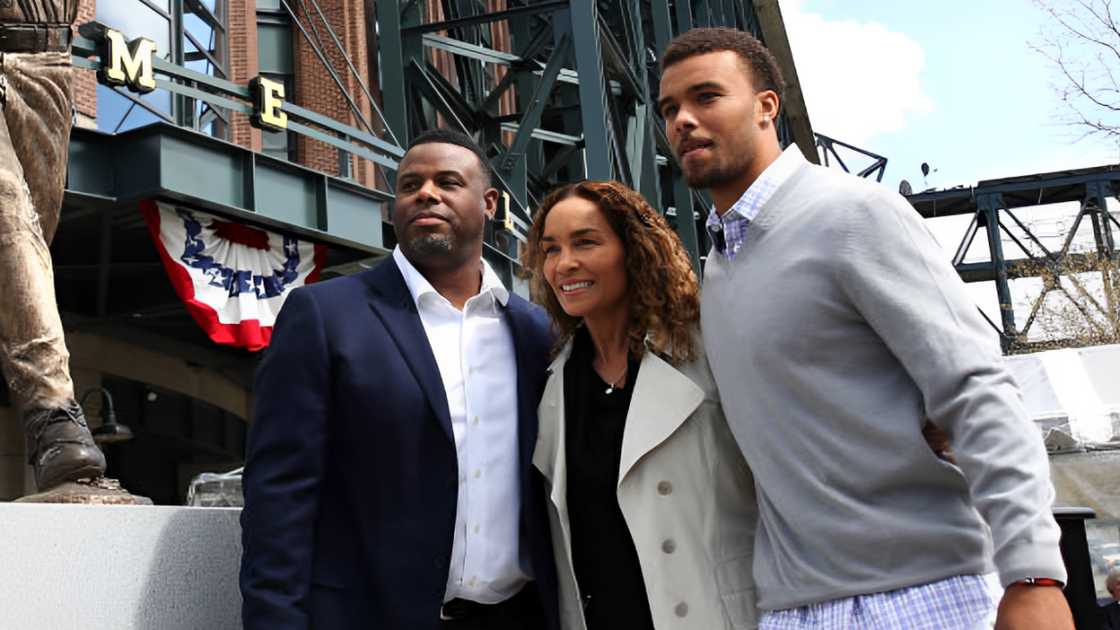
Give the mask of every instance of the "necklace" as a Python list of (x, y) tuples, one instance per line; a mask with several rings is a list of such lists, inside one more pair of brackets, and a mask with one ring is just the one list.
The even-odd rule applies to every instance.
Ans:
[(600, 377), (607, 385), (604, 393), (608, 395), (613, 393), (617, 387), (621, 387), (621, 385), (616, 385), (620, 380), (624, 380), (628, 368), (628, 364), (625, 364), (622, 370), (617, 377), (611, 380), (602, 379), (601, 374)]

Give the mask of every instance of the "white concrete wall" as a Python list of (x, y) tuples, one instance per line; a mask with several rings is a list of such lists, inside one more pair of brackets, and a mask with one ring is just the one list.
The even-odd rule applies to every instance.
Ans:
[(0, 503), (0, 627), (4, 630), (236, 630), (241, 628), (238, 570), (241, 555), (239, 509), (154, 506), (85, 506)]

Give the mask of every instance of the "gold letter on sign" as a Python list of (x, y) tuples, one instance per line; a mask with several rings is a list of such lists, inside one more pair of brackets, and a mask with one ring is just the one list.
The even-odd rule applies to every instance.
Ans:
[(153, 72), (153, 60), (156, 50), (155, 42), (146, 38), (138, 38), (128, 43), (122, 33), (108, 28), (105, 32), (105, 52), (102, 56), (102, 69), (99, 73), (99, 79), (105, 84), (119, 86), (127, 86), (130, 90), (141, 93), (150, 92), (156, 88)]
[(514, 232), (516, 226), (511, 207), (511, 199), (509, 193), (504, 191), (500, 195), (501, 207), (503, 210), (503, 223), (501, 227), (505, 230), (510, 232)]
[(273, 130), (284, 130), (287, 126), (287, 114), (281, 111), (285, 96), (285, 88), (283, 84), (261, 77), (257, 77), (250, 82), (250, 87), (255, 103), (255, 113), (250, 117), (253, 125), (261, 128)]

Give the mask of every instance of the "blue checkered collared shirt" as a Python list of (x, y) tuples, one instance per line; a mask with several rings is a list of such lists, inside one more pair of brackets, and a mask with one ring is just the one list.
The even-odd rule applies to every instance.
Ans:
[(953, 577), (926, 584), (880, 593), (844, 598), (801, 607), (763, 613), (758, 630), (844, 630), (863, 629), (886, 630), (979, 630), (991, 628), (994, 621), (997, 596), (992, 584), (982, 576), (967, 575)]
[(756, 217), (763, 206), (781, 186), (805, 160), (796, 145), (790, 145), (774, 162), (769, 165), (722, 217), (712, 208), (708, 216), (706, 227), (717, 252), (733, 259), (745, 240), (748, 225)]

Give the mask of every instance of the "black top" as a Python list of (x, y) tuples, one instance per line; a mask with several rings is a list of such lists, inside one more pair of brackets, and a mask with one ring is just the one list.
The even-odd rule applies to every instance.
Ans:
[(1109, 604), (1101, 607), (1101, 615), (1103, 623), (1102, 630), (1120, 630), (1120, 602), (1114, 601)]
[(593, 368), (594, 349), (586, 329), (581, 327), (576, 333), (572, 353), (564, 368), (568, 506), (574, 568), (588, 630), (654, 630), (650, 608), (635, 547), (617, 500), (616, 492), (626, 416), (640, 363), (631, 357), (628, 365), (626, 383), (609, 394), (605, 393), (608, 386)]

